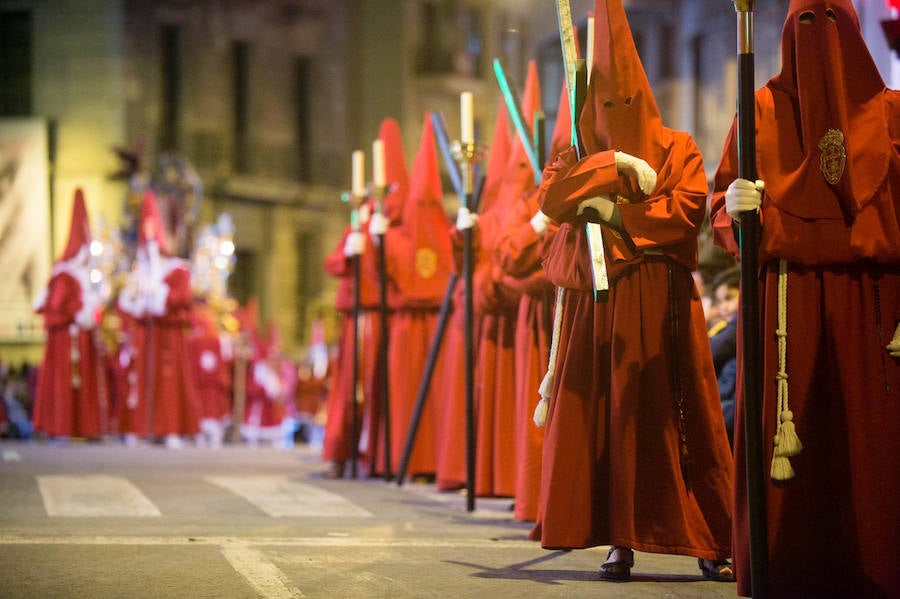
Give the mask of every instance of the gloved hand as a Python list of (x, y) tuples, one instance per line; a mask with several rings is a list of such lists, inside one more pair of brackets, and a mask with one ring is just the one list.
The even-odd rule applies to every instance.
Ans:
[(368, 231), (372, 235), (384, 235), (387, 231), (390, 225), (390, 219), (380, 213), (376, 212), (371, 215)]
[(737, 178), (728, 187), (725, 194), (726, 213), (736, 222), (740, 222), (740, 213), (749, 211), (758, 210), (761, 204), (761, 195), (764, 188), (764, 182), (758, 179), (755, 183), (745, 179)]
[(468, 208), (460, 206), (457, 214), (456, 225), (457, 230), (462, 231), (472, 228), (476, 225), (478, 219), (478, 215), (472, 212)]
[(344, 246), (344, 255), (348, 258), (361, 255), (364, 253), (365, 247), (365, 239), (364, 234), (358, 231), (351, 231), (346, 238)]
[(576, 214), (581, 215), (586, 208), (592, 208), (598, 211), (600, 219), (604, 222), (609, 222), (614, 213), (615, 203), (610, 199), (608, 195), (603, 194), (580, 201)]
[(657, 172), (644, 160), (625, 153), (616, 151), (615, 158), (617, 169), (620, 174), (632, 177), (637, 181), (639, 187), (644, 194), (649, 196), (656, 186), (657, 178)]
[(161, 281), (154, 286), (149, 291), (146, 302), (146, 308), (148, 313), (155, 316), (161, 316), (165, 314), (167, 301), (170, 289), (169, 285)]
[(900, 322), (898, 324), (891, 341), (886, 347), (888, 351), (890, 356), (894, 358), (900, 358)]
[(95, 318), (99, 304), (99, 298), (92, 293), (83, 293), (82, 300), (82, 307), (75, 315), (75, 322), (81, 329), (88, 330), (93, 328), (97, 325)]
[(531, 219), (530, 223), (534, 231), (541, 237), (543, 237), (547, 229), (549, 218), (541, 211), (539, 209)]

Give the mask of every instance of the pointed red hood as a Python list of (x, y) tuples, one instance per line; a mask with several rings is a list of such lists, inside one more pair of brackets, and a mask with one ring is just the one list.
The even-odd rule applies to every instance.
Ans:
[(492, 142), (490, 146), (485, 175), (485, 181), (480, 200), (479, 212), (486, 212), (496, 202), (504, 176), (505, 168), (510, 155), (511, 145), (510, 133), (507, 122), (509, 117), (504, 103), (501, 98), (499, 101)]
[(72, 209), (70, 228), (67, 243), (59, 261), (72, 260), (81, 248), (90, 243), (91, 237), (89, 223), (84, 196), (82, 189), (78, 188), (75, 192)]
[(758, 142), (766, 151), (758, 154), (761, 177), (765, 178), (767, 194), (785, 211), (799, 217), (836, 219), (854, 216), (882, 185), (888, 171), (890, 142), (886, 119), (885, 86), (861, 34), (858, 17), (850, 0), (792, 0), (782, 34), (782, 70), (765, 85), (772, 95), (774, 110), (760, 115), (758, 125)]
[(571, 115), (569, 105), (568, 91), (564, 78), (562, 86), (557, 112), (556, 122), (552, 136), (545, 166), (552, 164), (558, 154), (564, 151), (571, 146)]
[(442, 202), (443, 194), (432, 119), (426, 114), (423, 123), (423, 130), (417, 155), (414, 163), (409, 197), (404, 211), (402, 227), (410, 242), (410, 276), (402, 291), (406, 299), (414, 303), (420, 303), (440, 301), (453, 268), (450, 235), (450, 225), (443, 209)]
[(391, 118), (385, 118), (382, 123), (379, 132), (379, 138), (384, 143), (385, 159), (385, 180), (391, 191), (384, 197), (384, 213), (392, 222), (396, 222), (401, 218), (409, 191), (409, 181), (401, 133), (398, 122)]
[(585, 149), (590, 153), (613, 149), (625, 152), (645, 160), (655, 169), (660, 170), (666, 154), (663, 144), (664, 133), (660, 114), (636, 48), (621, 0), (595, 0), (595, 25), (592, 72), (586, 100), (579, 123)]
[(145, 190), (141, 208), (141, 213), (138, 231), (138, 247), (145, 246), (149, 239), (154, 239), (157, 241), (161, 255), (169, 255), (168, 246), (164, 227), (153, 191)]

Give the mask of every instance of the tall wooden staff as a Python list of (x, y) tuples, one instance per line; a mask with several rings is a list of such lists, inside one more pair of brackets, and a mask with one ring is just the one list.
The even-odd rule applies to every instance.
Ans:
[[(423, 372), (420, 379), (413, 410), (408, 428), (402, 456), (398, 466), (397, 483), (399, 487), (403, 484), (429, 390), (451, 310), (452, 300), (458, 279), (457, 273), (451, 273), (439, 312), (437, 324), (434, 332)], [(464, 196), (461, 178), (451, 147), (442, 114), (432, 111), (431, 118), (437, 143), (445, 162), (452, 185), (458, 196)], [(470, 210), (477, 212), (478, 205), (484, 182), (483, 177), (476, 187), (471, 202)]]
[[(357, 465), (359, 454), (359, 356), (360, 334), (359, 330), (360, 318), (361, 290), (361, 260), (359, 254), (355, 253), (350, 260), (354, 278), (353, 289), (353, 306), (352, 313), (353, 323), (351, 384), (350, 388), (351, 414), (351, 478), (356, 479), (358, 474)], [(364, 171), (364, 152), (357, 150), (352, 153), (351, 224), (351, 232), (360, 233), (360, 225), (359, 208), (366, 195)]]
[[(473, 281), (474, 267), (473, 244), (473, 230), (470, 226), (463, 231), (463, 272), (465, 288), (464, 301), (464, 323), (465, 345), (464, 349), (465, 371), (466, 462), (467, 512), (475, 511), (475, 475), (476, 441), (474, 415), (474, 342)], [(454, 150), (454, 156), (459, 163), (463, 187), (462, 206), (469, 210), (473, 209), (474, 168), (476, 162), (481, 158), (481, 153), (474, 139), (472, 92), (462, 92), (461, 97), (461, 138)]]
[[(762, 399), (759, 383), (760, 379), (758, 253), (758, 246), (760, 226), (758, 211), (741, 212), (740, 227), (742, 355), (743, 377), (743, 410), (748, 504), (752, 595), (758, 599), (767, 596), (768, 563), (767, 535), (766, 530), (764, 456), (762, 441)], [(733, 0), (737, 15), (738, 69), (737, 119), (738, 123), (738, 177), (751, 181), (757, 179), (755, 133), (755, 98), (753, 36), (753, 18), (754, 0)]]
[[(385, 234), (377, 234), (377, 241), (379, 285), (380, 346), (380, 359), (379, 363), (381, 384), (382, 414), (384, 437), (384, 478), (387, 482), (392, 479), (391, 464), (391, 440), (388, 354), (389, 356), (389, 324), (387, 294), (388, 283), (386, 269)], [(387, 189), (385, 169), (385, 148), (382, 140), (378, 139), (373, 142), (373, 184), (376, 203), (376, 211), (384, 217), (384, 199)]]

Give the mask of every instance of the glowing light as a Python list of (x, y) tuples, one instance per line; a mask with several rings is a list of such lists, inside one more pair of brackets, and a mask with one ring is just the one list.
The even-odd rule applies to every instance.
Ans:
[(217, 256), (214, 260), (214, 266), (219, 269), (223, 270), (228, 268), (229, 262), (227, 258), (223, 256)]
[(90, 280), (93, 284), (97, 284), (101, 282), (102, 278), (102, 272), (98, 269), (92, 269), (90, 273)]
[(220, 244), (220, 253), (225, 256), (229, 256), (233, 254), (235, 250), (234, 243), (230, 240), (225, 239)]
[(98, 256), (102, 254), (103, 250), (103, 244), (97, 240), (93, 240), (90, 245), (90, 253), (94, 256)]

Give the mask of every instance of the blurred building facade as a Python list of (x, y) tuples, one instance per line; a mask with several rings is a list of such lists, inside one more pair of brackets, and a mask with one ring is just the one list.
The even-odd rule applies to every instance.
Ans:
[[(322, 272), (321, 260), (335, 246), (349, 218), (339, 194), (350, 186), (350, 152), (369, 149), (383, 117), (398, 119), (411, 160), (426, 111), (443, 111), (452, 138), (459, 129), (458, 98), (462, 90), (475, 92), (476, 135), (488, 141), (499, 96), (490, 61), (501, 58), (512, 81), (522, 84), (528, 60), (538, 61), (548, 129), (553, 127), (562, 72), (554, 1), (540, 0), (5, 0), (0, 5), (0, 117), (35, 117), (46, 120), (49, 136), (50, 193), (52, 256), (62, 247), (74, 187), (84, 187), (90, 211), (113, 225), (121, 220), (128, 185), (110, 176), (122, 166), (112, 147), (141, 148), (147, 163), (163, 152), (175, 152), (188, 158), (204, 182), (199, 222), (210, 223), (223, 211), (234, 215), (237, 262), (229, 287), (239, 301), (258, 297), (262, 321), (277, 321), (288, 351), (305, 344), (313, 312), (331, 307), (335, 286)], [(714, 171), (735, 106), (735, 20), (732, 2), (703, 0), (632, 0), (626, 4), (638, 47), (667, 125), (694, 133), (710, 172)], [(780, 31), (789, 0), (758, 0), (756, 35), (757, 85), (777, 72), (780, 64)], [(885, 0), (858, 0), (857, 5), (869, 45), (888, 85), (897, 88), (900, 72), (881, 35), (879, 21), (890, 16)], [(572, 0), (572, 11), (582, 28), (592, 1)]]

